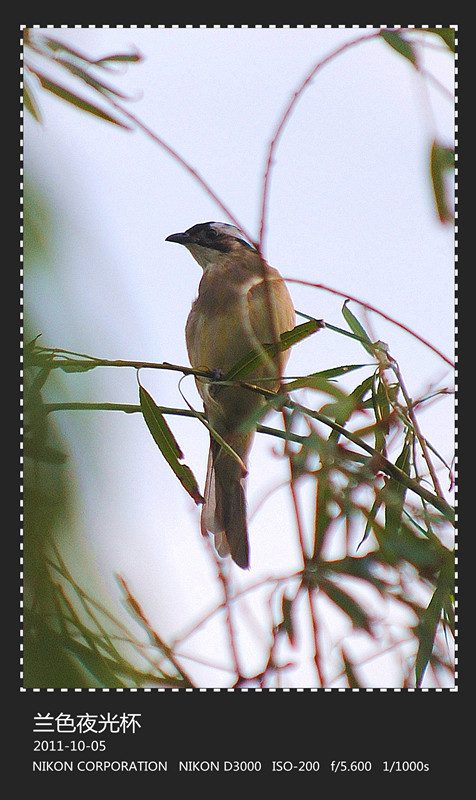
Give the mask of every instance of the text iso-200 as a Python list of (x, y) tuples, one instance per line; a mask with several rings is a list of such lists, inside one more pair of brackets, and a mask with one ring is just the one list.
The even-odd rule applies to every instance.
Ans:
[(318, 772), (320, 769), (320, 761), (302, 760), (295, 762), (288, 760), (282, 761), (272, 761), (271, 769), (275, 772), (282, 772), (280, 771), (289, 772), (293, 771), (302, 772)]

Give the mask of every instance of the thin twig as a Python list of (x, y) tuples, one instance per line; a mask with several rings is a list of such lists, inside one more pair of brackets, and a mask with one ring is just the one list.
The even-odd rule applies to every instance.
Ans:
[(300, 86), (294, 93), (289, 103), (281, 117), (270, 144), (267, 162), (263, 182), (263, 191), (262, 196), (259, 241), (259, 249), (262, 250), (264, 241), (270, 178), (273, 162), (273, 157), (279, 140), (295, 106), (306, 89), (311, 83), (318, 71), (332, 60), (345, 51), (361, 43), (375, 38), (380, 35), (380, 31), (366, 34), (345, 43), (337, 48), (316, 64), (312, 69)]
[(393, 358), (390, 362), (395, 373), (407, 407), (407, 412), (408, 416), (411, 421), (415, 435), (421, 447), (423, 456), (428, 468), (429, 472), (435, 491), (438, 496), (443, 497), (443, 495), (433, 464), (431, 460), (426, 441), (420, 430), (413, 408), (413, 403), (407, 392), (398, 364)]
[(126, 582), (122, 576), (117, 575), (118, 580), (122, 586), (125, 594), (127, 603), (130, 609), (139, 620), (149, 635), (154, 644), (170, 662), (182, 679), (182, 685), (188, 687), (193, 688), (194, 684), (178, 662), (172, 649), (166, 645), (150, 624), (139, 604), (132, 595)]
[(108, 102), (141, 130), (174, 159), (199, 183), (202, 188), (216, 203), (232, 223), (241, 230), (251, 242), (253, 239), (229, 208), (225, 204), (213, 190), (207, 182), (191, 165), (191, 164), (152, 130), (135, 115), (128, 111), (110, 97), (107, 97)]
[(242, 676), (236, 644), (231, 609), (231, 596), (229, 590), (228, 581), (222, 561), (210, 543), (208, 535), (205, 539), (205, 543), (217, 567), (218, 575), (220, 581), (222, 585), (224, 600), (222, 606), (225, 610), (227, 627), (230, 647), (230, 651), (236, 675), (236, 684), (240, 682)]
[(454, 362), (446, 356), (428, 341), (407, 326), (388, 315), (369, 303), (347, 293), (332, 288), (327, 285), (293, 278), (285, 278), (286, 282), (297, 284), (323, 290), (355, 302), (380, 316), (391, 323), (399, 327), (403, 330), (408, 333), (437, 354), (444, 361), (454, 368), (455, 366)]

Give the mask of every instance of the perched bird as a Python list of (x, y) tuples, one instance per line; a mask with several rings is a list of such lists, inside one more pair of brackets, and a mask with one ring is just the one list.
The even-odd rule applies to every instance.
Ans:
[(216, 549), (221, 556), (229, 554), (241, 568), (249, 567), (249, 548), (246, 513), (245, 484), (247, 458), (254, 436), (256, 424), (248, 422), (265, 404), (265, 398), (255, 391), (236, 385), (220, 385), (219, 381), (240, 359), (256, 350), (263, 356), (259, 365), (245, 381), (272, 391), (278, 390), (281, 373), (290, 351), (266, 353), (262, 346), (278, 341), (281, 334), (295, 327), (295, 313), (292, 301), (285, 284), (278, 271), (267, 264), (238, 228), (227, 223), (207, 222), (193, 226), (184, 232), (170, 235), (165, 240), (184, 245), (203, 270), (198, 296), (192, 306), (186, 325), (186, 342), (191, 367), (213, 373), (215, 381), (198, 376), (196, 383), (209, 424), (240, 458), (241, 463), (228, 452), (211, 435), (201, 526), (203, 534), (214, 533)]

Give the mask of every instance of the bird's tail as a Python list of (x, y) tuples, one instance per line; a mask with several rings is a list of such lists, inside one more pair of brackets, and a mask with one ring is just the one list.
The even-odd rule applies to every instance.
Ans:
[(246, 472), (243, 468), (246, 462), (246, 455), (251, 445), (253, 434), (227, 436), (226, 440), (242, 460), (242, 464), (226, 452), (215, 439), (211, 438), (205, 490), (205, 501), (202, 513), (201, 525), (203, 534), (213, 533), (215, 538), (215, 546), (220, 556), (230, 555), (237, 565), (243, 568), (249, 568), (249, 548), (247, 527), (245, 486)]

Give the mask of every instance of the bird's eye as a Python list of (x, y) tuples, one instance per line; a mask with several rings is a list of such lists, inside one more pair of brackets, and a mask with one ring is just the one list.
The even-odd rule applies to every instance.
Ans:
[(217, 237), (218, 236), (218, 232), (217, 230), (213, 228), (209, 228), (207, 232), (207, 238), (209, 239), (213, 239)]

